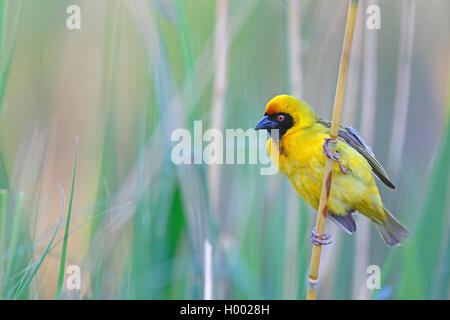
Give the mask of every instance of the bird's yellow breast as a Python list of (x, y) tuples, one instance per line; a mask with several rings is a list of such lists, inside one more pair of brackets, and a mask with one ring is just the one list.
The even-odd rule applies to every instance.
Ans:
[[(288, 131), (281, 139), (279, 144), (269, 139), (267, 146), (272, 160), (278, 165), (280, 172), (288, 177), (299, 194), (307, 203), (317, 210), (319, 204), (325, 161), (325, 156), (322, 149), (324, 138), (328, 136), (328, 129), (320, 124), (316, 124), (312, 127)], [(345, 215), (350, 211), (357, 210), (375, 221), (384, 221), (385, 217), (381, 199), (371, 171), (371, 167), (363, 156), (344, 142), (338, 141), (337, 149), (342, 163), (348, 170), (347, 175), (342, 172), (338, 163), (334, 163), (332, 184), (328, 207), (331, 212), (338, 215)], [(272, 149), (279, 152), (271, 152)]]

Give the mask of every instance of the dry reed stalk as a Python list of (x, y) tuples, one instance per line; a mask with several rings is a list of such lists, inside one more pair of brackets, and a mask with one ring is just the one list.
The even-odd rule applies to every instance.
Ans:
[(300, 16), (301, 12), (300, 3), (298, 0), (289, 0), (288, 7), (288, 22), (289, 44), (289, 54), (290, 74), (291, 94), (297, 97), (301, 97), (303, 86), (303, 73), (301, 59), (301, 33)]
[[(364, 47), (363, 84), (362, 100), (361, 129), (361, 134), (369, 145), (372, 145), (374, 141), (374, 132), (377, 84), (377, 59), (378, 29), (371, 30), (364, 28), (365, 32)], [(366, 269), (369, 264), (370, 240), (371, 229), (369, 219), (361, 219), (358, 224), (358, 230), (355, 241), (356, 242), (355, 253), (356, 259), (354, 260), (353, 281), (352, 295), (355, 299), (364, 300), (369, 298), (370, 294), (365, 282), (366, 276)], [(378, 0), (372, 0), (369, 4), (378, 5)]]
[[(294, 299), (297, 297), (298, 285), (298, 257), (299, 247), (298, 242), (299, 236), (298, 231), (299, 215), (299, 198), (295, 189), (289, 186), (287, 194), (287, 211), (286, 224), (285, 267), (283, 289), (283, 299)], [(300, 98), (302, 94), (303, 73), (301, 59), (301, 55), (300, 2), (299, 0), (289, 0), (288, 5), (288, 20), (289, 54), (290, 76), (291, 94)]]
[[(228, 57), (229, 45), (228, 22), (228, 0), (218, 0), (216, 7), (216, 19), (215, 34), (214, 55), (215, 71), (211, 119), (212, 127), (220, 130), (222, 129), (225, 115), (225, 109), (227, 86), (227, 79)], [(220, 165), (210, 165), (208, 168), (208, 180), (210, 201), (210, 205), (212, 213), (215, 218), (219, 218), (219, 196), (221, 180), (221, 169)]]
[(409, 101), (411, 71), (412, 55), (414, 39), (415, 11), (415, 0), (406, 0), (402, 2), (402, 21), (400, 33), (400, 39), (396, 88), (397, 88), (393, 122), (393, 127), (389, 152), (389, 158), (388, 163), (394, 178), (398, 178), (401, 161), (403, 154), (402, 150), (404, 146), (407, 121)]
[[(211, 122), (212, 128), (222, 130), (224, 126), (227, 85), (228, 54), (229, 52), (229, 26), (228, 15), (229, 7), (228, 0), (218, 0), (216, 4), (216, 21), (214, 39), (214, 82), (212, 102)], [(208, 188), (210, 209), (213, 217), (221, 222), (224, 218), (222, 212), (220, 212), (220, 198), (222, 178), (222, 172), (220, 164), (213, 164), (208, 167)], [(212, 299), (213, 286), (212, 271), (213, 269), (211, 257), (207, 258), (208, 250), (205, 250), (205, 271), (204, 285), (205, 289), (205, 299)], [(224, 290), (219, 283), (219, 296)], [(210, 245), (211, 253), (214, 248)]]
[[(362, 49), (362, 34), (364, 18), (362, 16), (365, 10), (358, 10), (357, 15), (353, 42), (350, 55), (347, 84), (347, 89), (345, 93), (343, 105), (345, 106), (342, 115), (342, 124), (353, 124), (357, 115), (357, 105), (359, 105), (358, 94), (361, 81), (361, 71)], [(322, 273), (324, 277), (320, 287), (323, 298), (328, 299), (334, 290), (335, 281), (332, 281), (333, 275), (332, 270), (338, 262), (338, 259), (341, 255), (340, 250), (330, 250), (322, 258)], [(332, 245), (330, 248), (334, 247), (339, 248), (344, 234), (338, 230), (342, 230), (338, 225), (334, 223), (330, 225), (329, 233), (334, 235)]]
[(213, 298), (213, 278), (212, 257), (213, 253), (212, 251), (213, 249), (211, 243), (206, 239), (205, 238), (204, 245), (204, 300), (212, 300)]
[[(349, 6), (343, 46), (340, 63), (338, 79), (334, 103), (332, 123), (330, 130), (330, 139), (337, 141), (339, 127), (342, 111), (342, 107), (348, 70), (349, 59), (353, 37), (356, 18), (358, 5), (358, 0), (351, 0)], [(316, 233), (324, 234), (326, 218), (328, 213), (328, 200), (331, 188), (332, 178), (332, 170), (334, 162), (331, 158), (326, 158), (319, 205), (316, 224)], [(322, 245), (313, 245), (309, 277), (309, 284), (307, 292), (307, 300), (316, 300), (316, 286), (318, 282), (318, 277)], [(332, 153), (336, 152), (337, 142), (328, 144)]]
[(348, 87), (345, 94), (344, 101), (345, 110), (343, 110), (342, 119), (342, 124), (351, 124), (355, 122), (356, 114), (356, 109), (358, 102), (358, 96), (359, 88), (361, 81), (361, 75), (360, 77), (363, 45), (362, 44), (363, 17), (362, 16), (363, 10), (359, 10), (357, 14), (357, 18), (354, 37), (353, 43), (351, 51), (350, 58), (348, 73), (348, 79), (347, 81)]

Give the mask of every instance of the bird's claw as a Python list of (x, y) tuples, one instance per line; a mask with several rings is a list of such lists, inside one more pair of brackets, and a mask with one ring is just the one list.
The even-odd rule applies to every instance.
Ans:
[(311, 233), (311, 242), (315, 245), (327, 245), (331, 243), (332, 243), (331, 237), (332, 238), (331, 234), (327, 233), (322, 234), (318, 233), (313, 229)]
[(339, 163), (341, 170), (344, 174), (347, 174), (347, 169), (342, 163), (340, 160), (339, 154), (337, 151), (334, 153), (331, 152), (328, 147), (328, 143), (331, 141), (335, 141), (332, 138), (328, 137), (326, 137), (323, 145), (323, 149), (324, 153), (326, 156), (334, 161)]

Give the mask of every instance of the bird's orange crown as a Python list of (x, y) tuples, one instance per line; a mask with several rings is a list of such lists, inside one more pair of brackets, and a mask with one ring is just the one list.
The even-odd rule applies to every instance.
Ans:
[(278, 95), (269, 101), (266, 107), (265, 114), (271, 115), (277, 113), (284, 113), (288, 114), (293, 118), (294, 122), (294, 126), (297, 128), (301, 128), (310, 126), (317, 122), (319, 118), (317, 116), (307, 103), (303, 101), (292, 96), (286, 95)]

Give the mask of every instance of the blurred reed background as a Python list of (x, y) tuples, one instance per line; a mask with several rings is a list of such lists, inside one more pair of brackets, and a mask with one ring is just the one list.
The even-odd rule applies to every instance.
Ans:
[[(262, 115), (266, 102), (276, 94), (291, 93), (304, 98), (323, 118), (330, 119), (346, 15), (347, 1), (285, 0), (83, 0), (0, 0), (0, 188), (0, 299), (72, 298), (77, 299), (191, 299), (304, 299), (311, 247), (309, 236), (316, 214), (296, 195), (285, 176), (260, 176), (260, 165), (176, 166), (170, 160), (172, 130), (183, 127), (193, 130), (193, 120), (202, 120), (205, 128), (252, 128)], [(448, 299), (450, 259), (449, 219), (450, 99), (450, 4), (447, 0), (361, 1), (344, 106), (344, 123), (360, 130), (398, 187), (395, 191), (379, 186), (387, 205), (412, 232), (405, 246), (387, 249), (372, 227), (359, 220), (360, 232), (352, 237), (328, 223), (335, 240), (323, 253), (319, 299)], [(57, 276), (62, 257), (68, 265), (79, 265), (82, 277), (81, 290), (63, 290)], [(66, 8), (73, 3), (81, 7), (82, 29), (70, 31), (66, 27)], [(367, 265), (379, 265), (382, 271), (381, 290), (368, 291), (366, 285)], [(371, 31), (366, 28), (367, 4), (378, 4), (381, 9), (381, 30)], [(62, 246), (69, 209), (71, 214), (67, 251)], [(77, 136), (79, 140), (78, 160), (73, 180)]]

